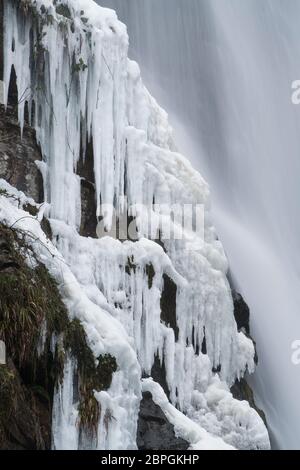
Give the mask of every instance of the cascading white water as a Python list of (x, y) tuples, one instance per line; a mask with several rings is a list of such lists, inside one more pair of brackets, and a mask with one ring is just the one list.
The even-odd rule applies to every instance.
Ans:
[(216, 225), (229, 258), (232, 276), (251, 308), (253, 333), (258, 343), (259, 363), (254, 386), (266, 413), (274, 444), (281, 448), (299, 448), (300, 410), (298, 399), (300, 384), (300, 370), (291, 361), (291, 343), (300, 337), (299, 249), (298, 242), (300, 233), (299, 214), (300, 134), (300, 108), (291, 103), (291, 82), (300, 77), (300, 3), (296, 0), (285, 2), (278, 0), (107, 0), (98, 0), (102, 5), (114, 8), (128, 27), (131, 39), (130, 55), (141, 64), (146, 84), (168, 111), (176, 131), (177, 141), (206, 177), (212, 189)]

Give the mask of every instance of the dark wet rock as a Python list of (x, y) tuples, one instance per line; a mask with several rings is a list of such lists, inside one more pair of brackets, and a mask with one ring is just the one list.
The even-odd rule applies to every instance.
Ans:
[(0, 0), (0, 80), (3, 80), (3, 0)]
[(160, 357), (156, 356), (155, 357), (154, 363), (151, 370), (151, 376), (155, 382), (159, 383), (160, 385), (163, 389), (168, 398), (169, 398), (170, 394), (170, 392), (167, 384), (165, 363), (163, 362), (161, 363), (159, 358)]
[[(40, 161), (42, 158), (40, 149), (36, 142), (35, 132), (26, 122), (24, 127), (23, 138), (20, 134), (20, 129), (17, 118), (18, 93), (14, 69), (12, 69), (11, 79), (9, 85), (8, 107), (6, 111), (3, 105), (0, 105), (0, 178), (3, 178), (19, 190), (23, 191), (27, 196), (31, 197), (37, 202), (43, 202), (43, 184), (42, 177), (34, 161)], [(3, 80), (3, 0), (0, 0), (0, 80)]]
[(267, 427), (267, 423), (265, 415), (263, 411), (259, 408), (256, 405), (253, 392), (251, 388), (247, 382), (245, 378), (243, 378), (239, 380), (237, 379), (233, 386), (232, 386), (230, 391), (235, 399), (242, 401), (244, 400), (248, 402), (251, 407), (258, 413), (264, 422)]
[(141, 450), (187, 450), (189, 446), (188, 442), (180, 438), (176, 437), (173, 426), (169, 423), (161, 409), (153, 402), (151, 394), (148, 392), (143, 394), (143, 398), (141, 402), (138, 422), (137, 441), (138, 448)]
[(83, 145), (81, 145), (81, 154), (77, 166), (77, 173), (81, 178), (81, 218), (80, 235), (96, 238), (97, 221), (96, 212), (96, 199), (94, 173), (94, 155), (92, 142), (85, 142), (85, 149), (83, 149)]
[(25, 123), (23, 137), (21, 137), (18, 123), (12, 108), (8, 107), (7, 112), (1, 104), (0, 109), (0, 178), (4, 178), (8, 182), (19, 190), (24, 192), (28, 197), (32, 197), (37, 202), (43, 202), (43, 183), (41, 174), (35, 162), (36, 160), (40, 161), (42, 159), (40, 149), (37, 144), (34, 130)]
[[(2, 379), (0, 383), (1, 407), (7, 407), (7, 414), (5, 417), (1, 412), (0, 427), (0, 449), (9, 450), (42, 450), (51, 448), (51, 408), (47, 400), (43, 399), (38, 392), (26, 386), (23, 382), (18, 371), (11, 359), (8, 359), (7, 365), (0, 365), (1, 370), (0, 373)], [(8, 396), (9, 388), (5, 387), (6, 386), (4, 374), (6, 374), (10, 380), (11, 396)]]
[(41, 222), (41, 227), (43, 231), (50, 240), (52, 239), (52, 231), (50, 223), (48, 219), (44, 216)]
[(234, 304), (234, 314), (238, 329), (238, 331), (239, 331), (243, 330), (248, 336), (250, 333), (250, 313), (248, 305), (246, 303), (241, 295), (235, 291), (232, 291), (232, 295)]
[(96, 208), (95, 189), (94, 184), (89, 181), (85, 179), (81, 179), (81, 218), (80, 235), (88, 237), (96, 237), (97, 220), (96, 213)]
[(243, 298), (241, 294), (238, 293), (234, 290), (232, 290), (232, 295), (234, 306), (234, 314), (237, 325), (238, 331), (242, 331), (253, 343), (255, 351), (254, 361), (258, 365), (258, 356), (257, 352), (256, 343), (250, 334), (250, 311), (248, 306)]

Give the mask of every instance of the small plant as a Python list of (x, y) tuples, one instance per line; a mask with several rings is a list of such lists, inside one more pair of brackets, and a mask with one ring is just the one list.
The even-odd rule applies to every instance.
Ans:
[[(5, 341), (8, 358), (12, 359), (23, 379), (34, 393), (51, 405), (55, 388), (63, 378), (66, 355), (73, 356), (77, 364), (77, 389), (79, 400), (79, 425), (94, 432), (99, 421), (100, 413), (99, 405), (94, 395), (95, 391), (106, 390), (110, 386), (113, 374), (117, 369), (116, 359), (109, 354), (101, 355), (96, 360), (89, 346), (85, 331), (81, 322), (77, 319), (70, 320), (66, 309), (61, 299), (56, 282), (49, 274), (45, 266), (38, 262), (31, 248), (26, 243), (24, 234), (20, 231), (0, 225), (0, 246), (5, 261), (0, 272), (0, 338)], [(5, 367), (0, 366), (0, 401), (6, 392), (7, 400), (15, 395), (13, 389), (8, 392), (9, 387), (13, 387), (13, 377)], [(50, 343), (56, 337), (55, 351), (51, 352)], [(38, 354), (39, 345), (43, 336), (43, 350)], [(7, 410), (13, 410), (13, 403), (7, 401)], [(29, 258), (33, 258), (33, 268), (29, 264)]]
[(33, 205), (29, 203), (27, 203), (23, 206), (23, 210), (24, 210), (30, 214), (31, 216), (36, 217), (39, 211), (39, 209), (38, 207)]
[(1, 404), (0, 411), (0, 430), (5, 424), (9, 418), (14, 408), (14, 395), (15, 397), (14, 388), (15, 374), (5, 365), (0, 365), (0, 400)]
[(73, 66), (73, 68), (74, 72), (78, 72), (78, 74), (81, 70), (83, 72), (88, 68), (87, 64), (85, 64), (82, 58), (80, 58), (78, 63), (75, 63)]
[(0, 189), (0, 196), (8, 197), (9, 196), (7, 191), (4, 189)]

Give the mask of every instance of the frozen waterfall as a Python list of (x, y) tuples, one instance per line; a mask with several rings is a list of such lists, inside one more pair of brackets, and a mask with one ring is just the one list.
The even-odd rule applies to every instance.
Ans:
[(259, 363), (254, 385), (266, 414), (274, 444), (281, 448), (299, 448), (300, 410), (298, 399), (300, 387), (300, 369), (291, 362), (291, 343), (300, 337), (299, 242), (300, 235), (299, 212), (300, 136), (300, 108), (291, 103), (291, 83), (300, 77), (300, 1), (259, 0), (99, 0), (98, 3), (115, 8), (121, 20), (127, 24), (131, 42), (130, 55), (140, 62), (146, 84), (168, 111), (180, 146), (204, 175), (211, 186), (214, 205), (214, 221), (227, 253), (233, 278), (251, 308), (253, 333), (258, 345)]

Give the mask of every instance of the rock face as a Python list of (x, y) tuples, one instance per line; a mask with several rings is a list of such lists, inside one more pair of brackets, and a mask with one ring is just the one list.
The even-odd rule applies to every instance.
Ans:
[(82, 154), (77, 166), (77, 173), (81, 178), (81, 219), (80, 234), (83, 236), (95, 237), (97, 224), (96, 209), (95, 184), (94, 177), (94, 165), (93, 148), (92, 143), (86, 142), (86, 150), (85, 159)]
[[(0, 400), (1, 404), (0, 417), (0, 449), (13, 449), (17, 450), (38, 449), (49, 449), (51, 445), (51, 405), (49, 396), (39, 381), (31, 381), (31, 364), (26, 363), (20, 364), (18, 354), (12, 360), (11, 356), (6, 358), (6, 364), (0, 366)], [(11, 304), (9, 299), (5, 294), (7, 285), (16, 299), (13, 288), (14, 282), (18, 278), (18, 289), (22, 290), (22, 282), (27, 283), (30, 278), (23, 273), (21, 265), (21, 259), (16, 258), (11, 238), (7, 236), (8, 231), (0, 227), (0, 290), (2, 297), (0, 303), (0, 338), (7, 340), (5, 322), (12, 321), (8, 312)], [(21, 312), (15, 311), (16, 315), (21, 315)], [(14, 341), (17, 345), (17, 337)], [(16, 347), (19, 353), (19, 347)]]
[(184, 450), (188, 449), (189, 445), (185, 440), (176, 437), (173, 426), (169, 423), (160, 408), (153, 402), (151, 394), (147, 392), (143, 394), (143, 398), (140, 405), (140, 411), (137, 436), (137, 445), (140, 450)]
[(43, 202), (43, 183), (41, 174), (35, 162), (41, 160), (41, 155), (40, 150), (36, 143), (34, 130), (25, 124), (23, 137), (20, 136), (20, 129), (13, 109), (10, 105), (5, 113), (3, 105), (0, 108), (0, 177), (3, 178), (13, 186), (24, 192), (27, 196), (31, 197), (37, 202)]
[(243, 330), (248, 336), (250, 333), (250, 313), (248, 305), (246, 303), (241, 295), (235, 291), (232, 291), (232, 295), (234, 304), (234, 314), (237, 325), (239, 331)]
[[(252, 339), (256, 352), (256, 343), (250, 335), (250, 311), (248, 306), (242, 296), (242, 295), (233, 290), (232, 294), (234, 305), (234, 314), (237, 325), (238, 330), (244, 332), (248, 337)], [(267, 426), (266, 419), (264, 412), (258, 408), (255, 402), (253, 392), (251, 388), (248, 384), (245, 378), (241, 378), (240, 380), (236, 380), (230, 391), (231, 391), (233, 397), (239, 400), (244, 400), (248, 401), (251, 407), (254, 408), (261, 417)], [(255, 359), (256, 365), (258, 362), (257, 351), (255, 354)]]
[(264, 422), (267, 427), (267, 425), (266, 417), (263, 411), (259, 408), (257, 406), (254, 399), (254, 395), (252, 390), (245, 379), (243, 378), (241, 379), (236, 381), (230, 390), (234, 398), (235, 398), (242, 401), (243, 400), (247, 400), (250, 405), (260, 416)]
[[(51, 413), (53, 393), (53, 382), (45, 392), (44, 382), (32, 383), (28, 378), (28, 369), (19, 367), (15, 359), (10, 357), (5, 368), (5, 376), (0, 377), (0, 401), (5, 396), (8, 400), (13, 393), (14, 400), (8, 402), (9, 415), (4, 417), (5, 424), (1, 425), (1, 408), (0, 411), (0, 449), (49, 449), (51, 445)], [(44, 197), (42, 176), (35, 161), (42, 161), (41, 151), (36, 141), (35, 131), (26, 123), (21, 137), (17, 119), (18, 94), (13, 73), (9, 89), (9, 103), (6, 111), (0, 105), (0, 178), (3, 178), (13, 186), (38, 202), (43, 202)], [(153, 401), (150, 393), (144, 393), (140, 406), (138, 425), (137, 444), (139, 449), (154, 450), (186, 450), (189, 446), (188, 442), (176, 436), (174, 428), (167, 420), (163, 412)], [(77, 168), (77, 173), (81, 178), (81, 219), (80, 234), (84, 236), (95, 237), (97, 222), (96, 213), (93, 148), (88, 144), (85, 160), (80, 159)], [(164, 275), (164, 288), (161, 299), (161, 321), (173, 329), (175, 338), (178, 339), (179, 332), (176, 315), (176, 285), (168, 276)], [(249, 336), (249, 310), (242, 297), (237, 294), (234, 298), (235, 316), (239, 331), (243, 330)], [(18, 269), (10, 255), (10, 247), (0, 239), (0, 288), (1, 286), (1, 271), (9, 269), (13, 271)], [(231, 390), (234, 396), (241, 400), (246, 399), (261, 414), (255, 405), (252, 392), (244, 379), (234, 385)], [(163, 388), (167, 396), (169, 395), (165, 367), (157, 357), (151, 371), (151, 375)], [(3, 70), (2, 50), (3, 46), (3, 17), (2, 12), (3, 4), (0, 0), (0, 79), (2, 78)], [(48, 220), (44, 219), (41, 227), (51, 239), (51, 230)], [(205, 340), (201, 349), (206, 353)]]
[[(0, 366), (0, 393), (1, 401), (0, 424), (0, 449), (15, 450), (40, 449), (50, 449), (51, 443), (51, 408), (48, 398), (40, 393), (38, 387), (32, 388), (25, 383), (17, 367), (11, 358), (7, 356), (7, 364)], [(38, 202), (43, 201), (43, 186), (42, 177), (35, 163), (41, 159), (41, 152), (36, 142), (34, 130), (25, 123), (23, 138), (21, 138), (17, 117), (17, 110), (16, 106), (18, 100), (15, 79), (12, 74), (12, 79), (9, 91), (9, 104), (5, 113), (4, 106), (0, 104), (0, 178), (4, 178), (12, 185), (21, 190)], [(0, 291), (2, 283), (2, 276), (8, 273), (13, 274), (19, 268), (11, 254), (11, 246), (0, 236)], [(0, 0), (0, 79), (3, 79), (3, 2)]]
[(4, 79), (3, 78), (3, 0), (0, 0), (0, 80)]
[[(19, 373), (11, 359), (8, 359), (7, 365), (1, 367), (3, 376), (4, 369), (6, 374), (10, 379), (11, 392), (13, 393), (13, 401), (8, 407), (7, 411), (8, 415), (6, 418), (4, 427), (0, 426), (0, 450), (41, 450), (50, 449), (51, 443), (51, 407), (46, 397), (42, 397), (37, 390), (27, 387), (24, 383)], [(9, 405), (7, 402), (3, 404), (5, 394), (5, 390), (8, 394), (9, 390), (3, 377), (0, 383), (1, 406)]]

